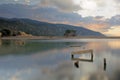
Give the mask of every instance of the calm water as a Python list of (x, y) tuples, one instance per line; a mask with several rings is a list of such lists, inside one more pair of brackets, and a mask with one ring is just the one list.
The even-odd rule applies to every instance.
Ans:
[[(91, 40), (87, 39), (88, 40), (81, 40), (77, 39), (79, 40), (1, 40), (0, 43), (0, 80), (120, 80), (120, 40), (93, 40), (95, 39)], [(76, 64), (79, 65), (78, 69), (75, 65), (76, 61), (72, 60), (71, 57), (71, 52), (83, 50), (87, 50), (88, 49), (92, 49), (93, 51), (93, 61), (80, 61)], [(79, 57), (83, 59), (91, 59), (91, 54), (89, 53), (87, 54), (74, 55), (76, 56), (74, 57)]]

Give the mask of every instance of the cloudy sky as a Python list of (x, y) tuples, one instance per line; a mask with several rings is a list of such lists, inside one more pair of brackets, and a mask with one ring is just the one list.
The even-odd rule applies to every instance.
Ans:
[[(59, 23), (70, 24), (80, 26), (82, 26), (89, 29), (96, 31), (98, 31), (106, 35), (113, 36), (119, 36), (120, 32), (120, 0), (0, 0), (0, 5), (4, 6), (5, 7), (0, 7), (0, 16), (3, 17), (19, 17), (23, 18), (24, 17), (41, 21), (43, 21), (55, 23)], [(20, 4), (23, 6), (14, 5), (16, 4)], [(9, 5), (8, 9), (7, 7), (8, 5)], [(12, 4), (13, 6), (11, 7)], [(15, 11), (16, 9), (16, 13)]]

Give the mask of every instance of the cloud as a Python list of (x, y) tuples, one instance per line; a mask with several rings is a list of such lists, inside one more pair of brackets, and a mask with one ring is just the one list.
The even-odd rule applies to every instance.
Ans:
[[(111, 18), (111, 17), (116, 15), (120, 13), (120, 5), (119, 0), (0, 0), (0, 4), (10, 4), (8, 3), (17, 4), (15, 3), (19, 4), (18, 3), (20, 4), (33, 5), (37, 7), (53, 7), (58, 9), (59, 10), (66, 12), (76, 12), (85, 17), (90, 16), (103, 16), (107, 18)], [(111, 12), (112, 10), (112, 14)]]
[[(65, 10), (65, 8), (63, 12), (62, 7), (58, 9), (54, 7), (48, 7), (42, 6), (44, 7), (40, 6), (38, 7), (29, 5), (17, 4), (2, 4), (4, 5), (0, 5), (0, 17), (17, 18), (28, 18), (40, 21), (54, 23), (60, 23), (72, 25), (81, 26), (85, 27), (85, 28), (100, 32), (104, 33), (108, 35), (107, 31), (108, 33), (109, 29), (111, 33), (111, 30), (112, 32), (111, 27), (113, 27), (113, 26), (117, 28), (119, 25), (120, 27), (120, 15), (117, 15), (110, 18), (106, 18), (103, 16), (98, 16), (92, 17), (94, 16), (83, 17), (80, 15), (76, 13), (70, 12), (71, 11), (67, 12), (64, 12)], [(51, 4), (53, 5), (50, 1), (49, 5)], [(46, 3), (47, 5), (49, 4), (47, 3)], [(63, 4), (61, 3), (60, 3), (61, 5)]]
[(11, 4), (9, 3), (13, 4), (16, 3), (14, 4), (19, 3), (24, 4), (28, 3), (29, 0), (0, 0), (0, 4)]
[(71, 12), (76, 11), (81, 9), (79, 5), (73, 4), (75, 3), (71, 0), (41, 0), (39, 6), (45, 6), (54, 7), (59, 9), (63, 11), (67, 11)]
[(115, 0), (119, 5), (120, 3), (117, 2), (120, 2), (120, 0)]
[(98, 21), (96, 20), (100, 21), (98, 20), (105, 21), (105, 18), (102, 16), (98, 16), (94, 17), (94, 20)]
[(78, 23), (79, 27), (80, 25), (85, 27), (85, 28), (89, 29), (100, 32), (106, 32), (110, 27), (110, 26), (107, 20), (105, 20), (107, 19), (102, 16), (97, 16), (95, 17), (81, 17), (81, 21), (80, 19)]
[(109, 19), (109, 24), (113, 25), (111, 26), (116, 26), (120, 25), (120, 15), (115, 15), (117, 16), (113, 16), (113, 17)]
[(94, 24), (89, 24), (85, 25), (87, 28), (95, 31), (102, 32), (106, 31), (108, 28), (108, 24), (99, 24), (95, 23), (97, 24), (92, 23)]
[(109, 28), (108, 31), (107, 31), (103, 33), (109, 36), (120, 36), (120, 26), (113, 26)]
[[(79, 10), (78, 13), (85, 17), (90, 16), (95, 16), (93, 17), (98, 16), (103, 16), (107, 18), (111, 18), (111, 17), (116, 15), (120, 13), (119, 9), (120, 11), (120, 6), (118, 2), (117, 1), (117, 4), (115, 0), (80, 0), (83, 2), (81, 3), (80, 4), (82, 8), (82, 10)], [(112, 14), (111, 12), (112, 10)]]

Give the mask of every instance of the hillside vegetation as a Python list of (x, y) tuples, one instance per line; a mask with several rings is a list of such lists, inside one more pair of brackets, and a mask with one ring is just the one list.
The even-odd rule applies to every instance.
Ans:
[(16, 33), (21, 32), (25, 32), (27, 34), (31, 34), (37, 36), (63, 36), (67, 33), (64, 33), (68, 30), (75, 31), (75, 34), (73, 35), (78, 36), (104, 36), (104, 35), (98, 32), (97, 32), (90, 30), (86, 29), (82, 27), (75, 26), (62, 24), (54, 24), (45, 22), (35, 21), (37, 20), (26, 19), (12, 18), (13, 19), (4, 18), (0, 18), (0, 31), (4, 30), (2, 29), (7, 29), (12, 31), (12, 33), (14, 32)]

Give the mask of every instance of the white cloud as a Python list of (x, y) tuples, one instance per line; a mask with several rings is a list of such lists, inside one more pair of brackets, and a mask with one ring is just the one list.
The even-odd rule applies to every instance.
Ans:
[(117, 9), (120, 9), (120, 6), (117, 5), (119, 4), (114, 1), (116, 0), (81, 0), (81, 3), (80, 4), (82, 8), (82, 10), (80, 10), (77, 12), (83, 16), (103, 16), (107, 18), (109, 18), (118, 14), (120, 14), (120, 11)]
[(90, 10), (95, 10), (97, 6), (95, 2), (93, 1), (92, 1), (85, 0), (81, 2), (81, 6), (83, 9)]
[(85, 17), (86, 16), (103, 16), (107, 18), (111, 18), (113, 16), (120, 14), (120, 0), (0, 0), (0, 4), (13, 3), (17, 4), (16, 3), (31, 5), (35, 5), (51, 7), (55, 7), (60, 10), (63, 11), (71, 12), (75, 11)]

